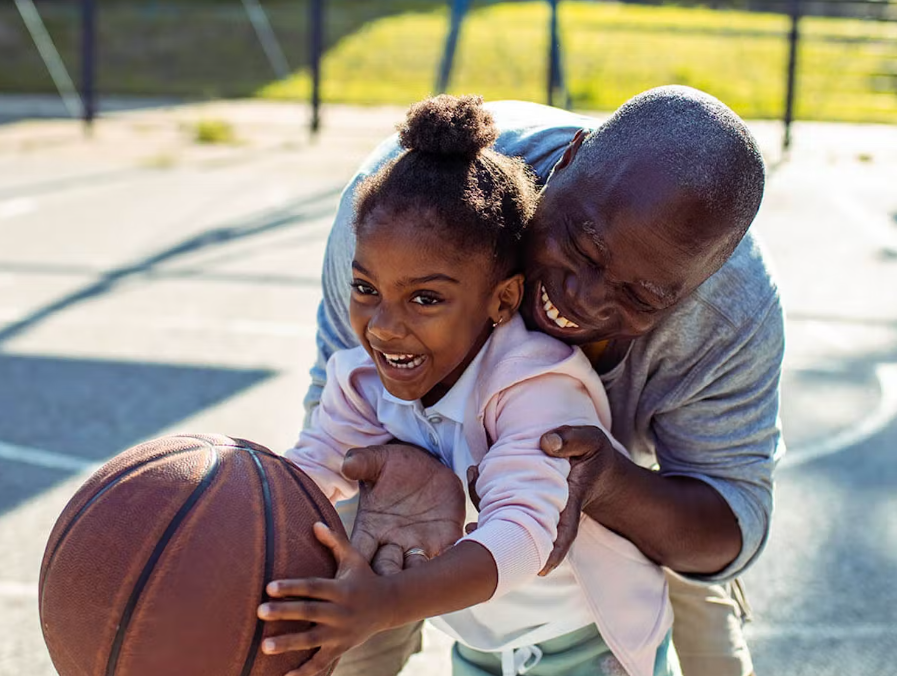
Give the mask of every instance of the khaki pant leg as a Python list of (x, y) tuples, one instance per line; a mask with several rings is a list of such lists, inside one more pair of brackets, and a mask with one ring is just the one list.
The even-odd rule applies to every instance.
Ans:
[(706, 586), (687, 581), (667, 571), (671, 603), (674, 611), (673, 642), (681, 664), (683, 676), (750, 676), (753, 672), (751, 657), (743, 632), (743, 626), (747, 611), (738, 583), (731, 583)]
[(370, 638), (367, 642), (352, 649), (342, 656), (332, 676), (397, 676), (411, 655), (421, 651), (421, 632), (424, 622), (419, 622), (382, 632)]
[[(421, 651), (423, 621), (379, 633), (370, 638), (367, 642), (354, 648), (343, 655), (332, 676), (397, 676), (411, 655)], [(348, 533), (351, 533), (357, 509), (357, 498), (337, 504), (337, 511)]]

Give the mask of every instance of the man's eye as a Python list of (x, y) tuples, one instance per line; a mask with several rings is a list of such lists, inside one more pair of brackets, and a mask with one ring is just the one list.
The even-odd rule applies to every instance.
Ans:
[(376, 295), (377, 291), (369, 284), (356, 280), (351, 283), (351, 286), (354, 291), (361, 295)]
[(627, 295), (635, 306), (642, 312), (646, 313), (650, 313), (659, 311), (657, 308), (644, 301), (640, 298), (632, 291), (627, 291)]
[(442, 299), (434, 295), (430, 294), (422, 294), (416, 294), (411, 300), (415, 303), (425, 306), (431, 306), (440, 303)]

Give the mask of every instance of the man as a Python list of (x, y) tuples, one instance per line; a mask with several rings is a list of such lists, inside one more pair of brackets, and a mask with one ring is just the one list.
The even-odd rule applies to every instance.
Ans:
[[(583, 348), (607, 387), (613, 415), (612, 434), (630, 453), (633, 463), (613, 452), (609, 439), (597, 428), (562, 428), (543, 436), (543, 451), (572, 458), (570, 496), (549, 568), (560, 560), (574, 537), (580, 511), (634, 542), (648, 557), (670, 569), (670, 591), (675, 610), (674, 641), (686, 676), (748, 676), (753, 668), (741, 631), (743, 612), (733, 580), (755, 560), (767, 539), (772, 509), (772, 470), (783, 449), (778, 421), (778, 388), (784, 347), (782, 311), (777, 290), (756, 239), (747, 231), (763, 198), (764, 168), (755, 142), (740, 119), (716, 99), (687, 87), (668, 87), (647, 91), (626, 103), (605, 123), (534, 104), (503, 102), (489, 106), (502, 133), (495, 147), (502, 153), (522, 156), (545, 184), (531, 228), (524, 315), (531, 326)], [(403, 446), (358, 455), (352, 474), (373, 484), (364, 496), (354, 539), (388, 545), (383, 550), (418, 551), (429, 533), (412, 525), (411, 513), (433, 499), (427, 518), (439, 521), (438, 503), (451, 489), (420, 469), (428, 461)], [(352, 252), (352, 197), (357, 184), (400, 151), (394, 138), (376, 148), (344, 193), (328, 245), (323, 270), (324, 298), (319, 310), (318, 358), (306, 404), (310, 412), (319, 397), (326, 360), (336, 350), (355, 345), (347, 310)], [(346, 657), (337, 674), (395, 675), (419, 640), (411, 628), (405, 635), (379, 636)], [(387, 509), (387, 486), (401, 486), (406, 505)]]

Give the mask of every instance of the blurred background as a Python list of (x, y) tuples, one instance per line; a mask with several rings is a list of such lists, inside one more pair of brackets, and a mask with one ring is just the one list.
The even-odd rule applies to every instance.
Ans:
[(0, 10), (0, 91), (12, 93), (61, 93), (68, 98), (79, 85), (106, 95), (196, 100), (253, 96), (265, 100), (308, 101), (321, 64), (320, 97), (330, 103), (406, 105), (437, 90), (480, 93), (488, 99), (548, 100), (583, 110), (612, 110), (633, 95), (652, 86), (674, 82), (704, 89), (724, 100), (745, 118), (814, 120), (887, 123), (897, 121), (897, 4), (891, 0), (732, 0), (627, 3), (572, 1), (489, 2), (468, 0), (180, 0), (83, 0), (3, 0)]
[[(176, 431), (222, 432), (284, 450), (298, 434), (314, 344), (322, 256), (340, 192), (360, 162), (400, 121), (408, 104), (438, 91), (530, 100), (574, 109), (603, 119), (629, 97), (653, 86), (675, 83), (695, 86), (720, 98), (746, 119), (768, 161), (768, 188), (754, 228), (768, 247), (785, 300), (788, 344), (782, 384), (782, 415), (789, 453), (777, 471), (776, 515), (767, 551), (745, 577), (754, 618), (747, 628), (758, 676), (885, 676), (897, 673), (897, 191), (897, 3), (893, 0), (717, 0), (706, 3), (625, 3), (577, 1), (479, 2), (468, 0), (145, 0), (0, 0), (0, 676), (54, 676), (37, 615), (37, 573), (48, 533), (66, 502), (96, 464), (143, 440)], [(424, 653), (414, 657), (402, 675), (448, 676), (448, 640), (427, 630)]]

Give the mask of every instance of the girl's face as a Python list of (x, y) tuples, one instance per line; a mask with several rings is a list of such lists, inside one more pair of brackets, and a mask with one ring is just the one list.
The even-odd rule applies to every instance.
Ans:
[(516, 308), (522, 294), (522, 275), (495, 283), (489, 255), (457, 251), (439, 236), (439, 228), (432, 228), (425, 217), (407, 213), (368, 216), (358, 235), (355, 252), (350, 309), (351, 324), (361, 343), (372, 358), (385, 388), (393, 395), (404, 400), (422, 400), (427, 407), (439, 400), (457, 380), (488, 338), (495, 320), (507, 320)]

